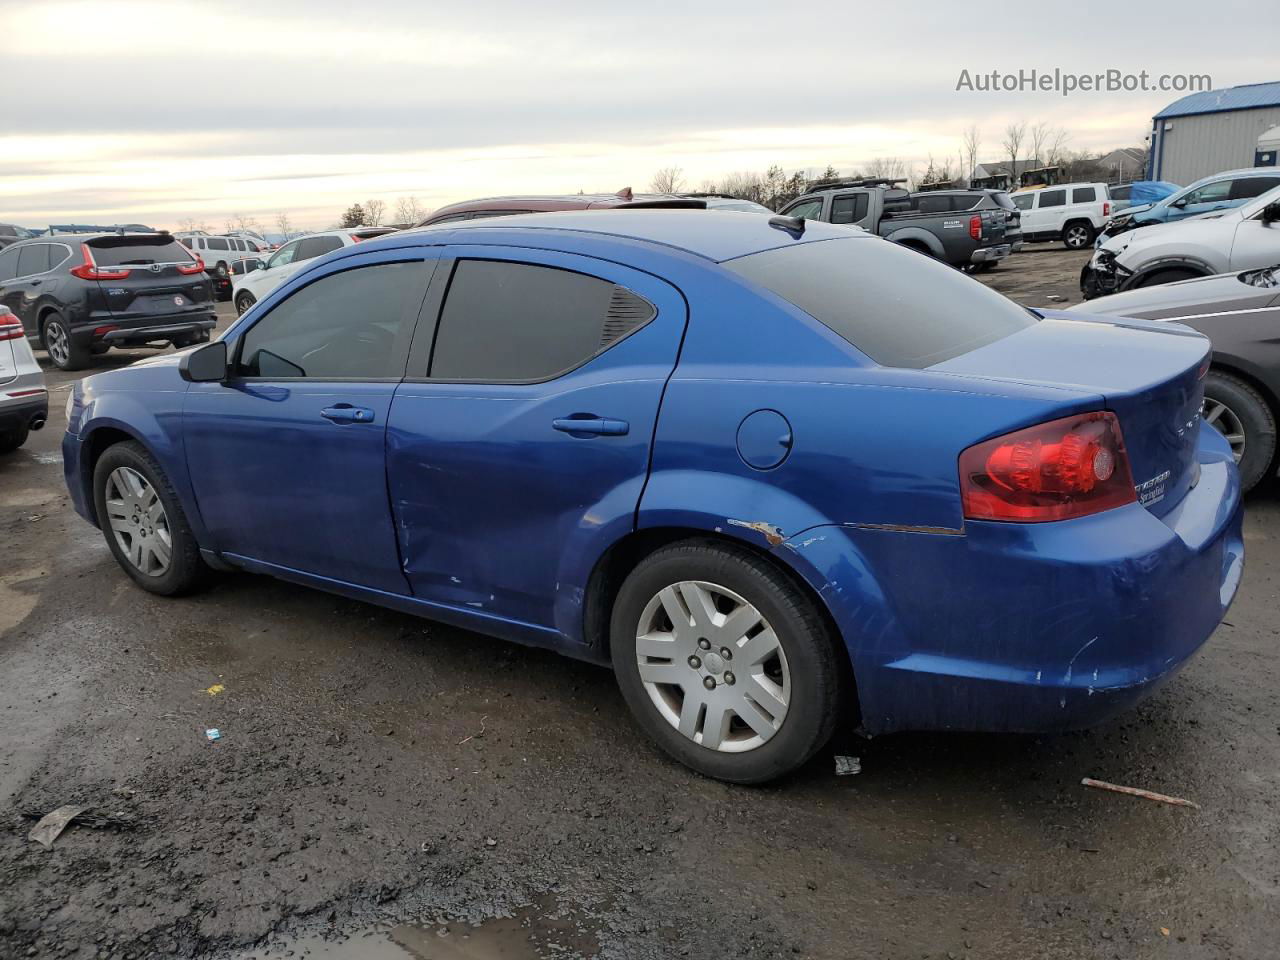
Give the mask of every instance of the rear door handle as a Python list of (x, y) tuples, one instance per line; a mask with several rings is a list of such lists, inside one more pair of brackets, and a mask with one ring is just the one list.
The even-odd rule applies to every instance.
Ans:
[(592, 435), (621, 436), (629, 433), (629, 422), (622, 420), (606, 418), (582, 417), (570, 417), (553, 420), (552, 424), (554, 429), (574, 435)]
[(326, 408), (321, 411), (321, 416), (336, 424), (372, 423), (374, 419), (374, 411), (367, 408), (357, 407), (344, 403), (340, 403)]

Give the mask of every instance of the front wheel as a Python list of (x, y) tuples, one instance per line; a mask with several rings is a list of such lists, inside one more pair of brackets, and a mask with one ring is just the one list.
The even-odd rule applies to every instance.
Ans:
[(621, 690), (638, 723), (664, 751), (701, 774), (735, 783), (759, 783), (780, 777), (803, 764), (830, 739), (841, 706), (840, 673), (834, 639), (812, 602), (774, 566), (747, 550), (718, 542), (690, 541), (664, 548), (645, 559), (623, 583), (615, 603), (611, 626), (611, 657)]
[(207, 570), (178, 498), (166, 476), (151, 454), (138, 443), (130, 441), (113, 445), (102, 454), (94, 469), (93, 490), (97, 518), (113, 556), (129, 576), (144, 589), (160, 595), (174, 595), (189, 591), (201, 582)]
[(1096, 233), (1091, 224), (1084, 222), (1074, 222), (1064, 227), (1062, 235), (1062, 242), (1067, 249), (1076, 250), (1087, 248), (1093, 241)]
[(252, 294), (247, 291), (242, 291), (235, 295), (235, 307), (238, 315), (242, 315), (256, 303), (256, 299)]
[(1275, 456), (1277, 443), (1275, 418), (1265, 399), (1249, 384), (1230, 374), (1215, 370), (1206, 377), (1202, 415), (1203, 423), (1220, 431), (1230, 444), (1240, 472), (1242, 488), (1247, 492), (1257, 485), (1266, 475)]

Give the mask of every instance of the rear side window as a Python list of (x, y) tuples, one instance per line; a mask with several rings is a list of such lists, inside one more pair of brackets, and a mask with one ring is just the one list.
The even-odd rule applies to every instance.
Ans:
[(1235, 200), (1247, 200), (1260, 196), (1280, 185), (1280, 177), (1260, 177), (1241, 178), (1232, 183), (1230, 199)]
[(301, 241), (295, 259), (301, 261), (312, 259), (341, 248), (343, 244), (340, 238), (331, 236), (305, 238)]
[(398, 378), (404, 374), (407, 352), (407, 336), (421, 303), (423, 271), (421, 262), (372, 265), (326, 276), (292, 294), (246, 332), (239, 355), (238, 373), (245, 377), (329, 379), (373, 379)]
[(208, 249), (222, 251), (230, 249), (229, 241), (225, 238), (210, 238), (207, 242)]
[(857, 194), (857, 195), (837, 197), (833, 200), (831, 222), (837, 224), (852, 224), (860, 221), (866, 217), (868, 206), (868, 194)]
[(121, 236), (96, 239), (90, 242), (94, 261), (98, 266), (145, 265), (156, 263), (190, 263), (193, 257), (180, 243), (169, 237), (153, 239)]
[(429, 375), (436, 379), (500, 382), (547, 380), (576, 368), (656, 315), (648, 301), (608, 281), (563, 269), (502, 261), (460, 260), (456, 265), (440, 317)]
[(1034, 201), (1034, 196), (1031, 194), (1022, 194), (1011, 197), (1010, 199), (1016, 209), (1024, 211), (1031, 209)]
[(1096, 188), (1089, 187), (1072, 189), (1072, 204), (1085, 203), (1091, 203), (1097, 200)]
[(70, 248), (60, 244), (51, 244), (49, 247), (49, 269), (56, 269), (64, 263), (72, 256), (72, 252)]
[(1006, 337), (1037, 322), (1033, 314), (960, 272), (883, 240), (853, 238), (802, 243), (723, 262), (722, 266), (787, 300), (827, 326), (881, 365), (914, 368), (928, 367)]
[(1040, 209), (1065, 205), (1065, 190), (1040, 191), (1037, 207)]
[(17, 271), (17, 276), (22, 277), (43, 273), (49, 271), (49, 244), (35, 244), (20, 248), (20, 254)]

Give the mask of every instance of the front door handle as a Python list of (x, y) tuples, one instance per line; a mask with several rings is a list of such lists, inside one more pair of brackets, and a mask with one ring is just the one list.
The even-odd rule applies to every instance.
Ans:
[(321, 411), (321, 416), (336, 424), (371, 423), (374, 419), (374, 411), (370, 409), (359, 407), (344, 403), (340, 403), (326, 408)]
[(574, 416), (574, 417), (555, 419), (552, 424), (554, 429), (577, 436), (591, 436), (595, 435), (616, 436), (626, 435), (629, 431), (629, 423), (623, 420), (606, 418)]

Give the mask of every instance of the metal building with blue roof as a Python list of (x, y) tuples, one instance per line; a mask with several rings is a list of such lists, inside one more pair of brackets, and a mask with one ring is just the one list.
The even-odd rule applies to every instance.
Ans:
[[(1166, 180), (1185, 185), (1205, 176), (1223, 171), (1255, 166), (1261, 153), (1265, 163), (1267, 151), (1260, 149), (1259, 138), (1280, 124), (1280, 80), (1188, 94), (1168, 105), (1153, 117), (1147, 177), (1154, 180)], [(1270, 164), (1276, 163), (1275, 151), (1270, 151)]]

